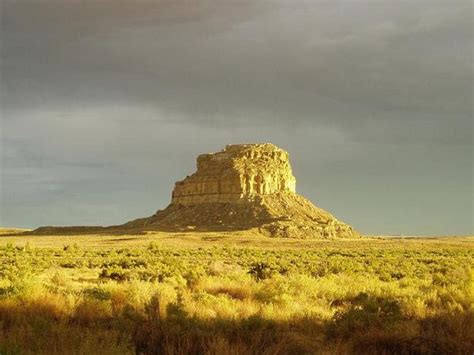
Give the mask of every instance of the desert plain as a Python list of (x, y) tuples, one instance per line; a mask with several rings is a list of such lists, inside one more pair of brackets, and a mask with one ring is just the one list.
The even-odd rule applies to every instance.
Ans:
[(275, 238), (244, 232), (149, 232), (141, 234), (39, 235), (23, 236), (24, 230), (7, 229), (0, 238), (0, 354), (250, 354), (411, 353), (430, 354), (449, 353), (468, 354), (474, 347), (474, 286), (473, 281), (474, 237), (365, 237), (353, 239), (309, 239)]

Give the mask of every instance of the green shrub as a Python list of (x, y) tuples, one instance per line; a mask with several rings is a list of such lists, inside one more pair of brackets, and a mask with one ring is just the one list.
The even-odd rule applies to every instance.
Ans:
[(336, 312), (332, 320), (328, 325), (328, 335), (335, 337), (349, 338), (355, 333), (365, 332), (369, 329), (385, 329), (396, 326), (403, 318), (401, 308), (398, 301), (381, 297), (377, 297), (371, 296), (366, 293), (360, 293), (355, 297), (347, 300), (347, 305), (343, 309)]
[(252, 276), (255, 280), (260, 281), (270, 278), (277, 273), (277, 270), (275, 266), (264, 262), (258, 262), (252, 264), (248, 273)]

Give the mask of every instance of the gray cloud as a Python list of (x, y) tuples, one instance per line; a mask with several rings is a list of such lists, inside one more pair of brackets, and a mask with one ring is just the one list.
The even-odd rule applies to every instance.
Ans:
[[(61, 223), (116, 223), (166, 205), (173, 182), (193, 170), (195, 154), (218, 149), (232, 141), (273, 141), (291, 151), (301, 191), (323, 206), (367, 232), (444, 233), (472, 233), (473, 37), (472, 1), (283, 1), (192, 2), (182, 1), (2, 1), (1, 43), (2, 155), (2, 223), (27, 225)], [(434, 196), (443, 196), (445, 207), (436, 206)], [(393, 200), (384, 211), (374, 205)], [(451, 224), (434, 222), (441, 217), (453, 219)], [(419, 196), (405, 201), (400, 196)]]

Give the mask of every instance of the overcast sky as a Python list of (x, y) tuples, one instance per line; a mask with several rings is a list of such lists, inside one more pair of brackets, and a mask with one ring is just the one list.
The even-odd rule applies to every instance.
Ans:
[(1, 0), (1, 135), (0, 225), (26, 227), (49, 225), (115, 224), (154, 213), (168, 204), (174, 182), (194, 172), (196, 155), (219, 150), (229, 143), (272, 142), (289, 151), (297, 184), (297, 191), (365, 234), (474, 234), (473, 188), (473, 1), (439, 0), (216, 1), (48, 0), (25, 1)]

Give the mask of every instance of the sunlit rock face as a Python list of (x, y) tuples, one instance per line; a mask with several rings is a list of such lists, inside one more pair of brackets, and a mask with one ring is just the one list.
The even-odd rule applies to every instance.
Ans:
[(290, 164), (288, 153), (272, 144), (250, 144), (228, 145), (221, 152), (200, 155), (197, 159), (197, 172), (176, 183), (172, 195), (172, 204), (187, 205), (193, 205), (211, 203), (246, 202), (253, 199), (257, 196), (270, 195), (278, 193), (295, 194), (295, 181)]
[(197, 159), (197, 172), (176, 183), (172, 195), (172, 201), (165, 209), (159, 210), (152, 216), (128, 222), (122, 228), (146, 230), (189, 231), (247, 231), (273, 237), (318, 238), (357, 238), (361, 236), (352, 227), (338, 220), (330, 213), (316, 206), (310, 201), (295, 192), (295, 181), (290, 164), (288, 153), (272, 144), (255, 144), (228, 145), (220, 152), (200, 155)]

